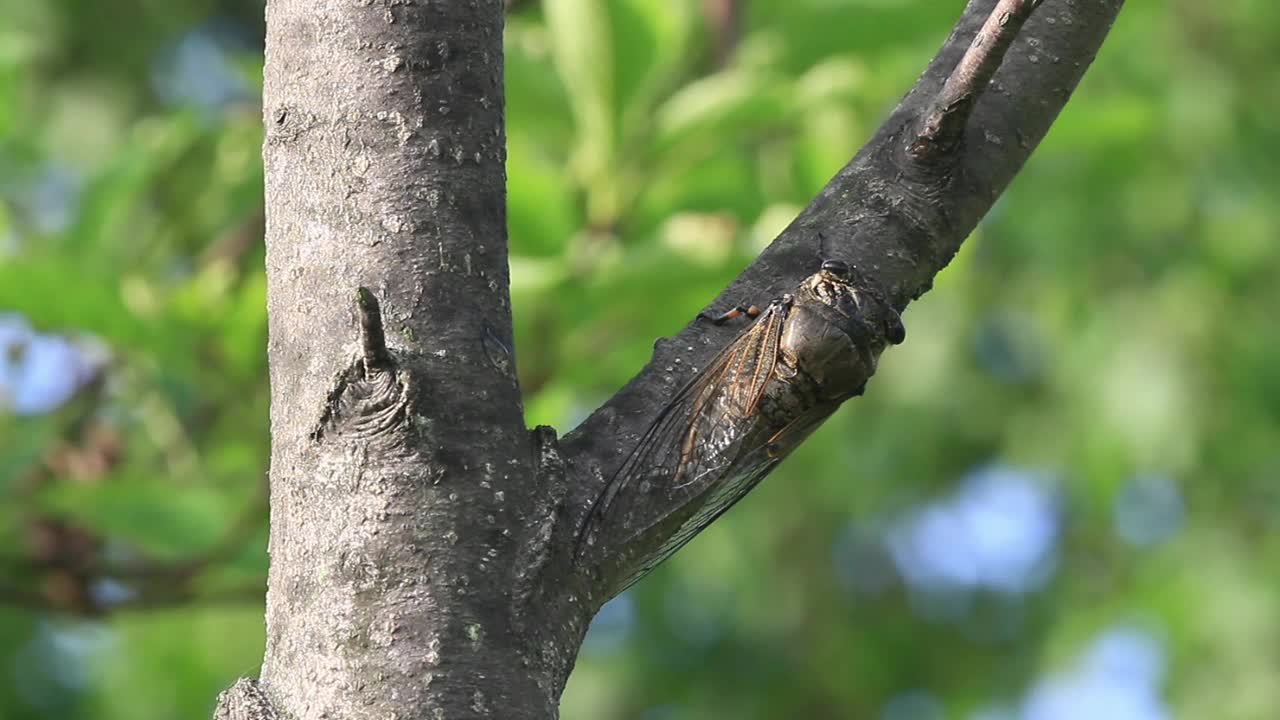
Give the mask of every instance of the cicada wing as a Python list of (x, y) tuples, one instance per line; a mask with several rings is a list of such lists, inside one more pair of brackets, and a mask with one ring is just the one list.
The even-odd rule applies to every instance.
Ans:
[(659, 508), (672, 508), (673, 492), (691, 496), (717, 477), (717, 470), (727, 465), (742, 434), (744, 422), (755, 409), (775, 366), (779, 340), (788, 309), (786, 304), (774, 303), (754, 323), (726, 347), (667, 403), (611, 478), (589, 512), (579, 535), (579, 555), (594, 536), (620, 497), (625, 497), (626, 526), (636, 533), (654, 524), (663, 514)]
[(700, 512), (688, 523), (691, 535), (712, 522), (740, 500), (806, 437), (834, 412), (840, 403), (830, 402), (818, 404), (798, 415), (780, 429), (763, 424), (753, 427), (751, 432), (741, 438), (729, 465), (722, 472), (723, 481), (710, 486), (700, 504)]
[(752, 432), (740, 438), (730, 463), (720, 471), (718, 482), (706, 489), (706, 495), (699, 499), (699, 511), (683, 521), (671, 536), (665, 539), (660, 547), (648, 556), (644, 564), (634, 569), (617, 587), (617, 592), (621, 592), (641, 578), (726, 512), (740, 500), (779, 464), (790, 452), (837, 409), (840, 403), (833, 401), (819, 404), (797, 416), (779, 430), (764, 426), (755, 427)]
[(781, 331), (788, 312), (788, 305), (776, 303), (746, 332), (727, 347), (727, 362), (720, 365), (691, 421), (691, 425), (682, 442), (680, 462), (671, 480), (671, 489), (690, 488), (704, 483), (724, 468), (733, 459), (735, 446), (741, 441), (757, 412), (766, 387), (776, 368)]

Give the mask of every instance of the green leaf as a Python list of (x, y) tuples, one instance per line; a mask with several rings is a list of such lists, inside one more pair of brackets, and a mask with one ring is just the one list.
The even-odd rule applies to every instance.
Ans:
[(652, 121), (651, 114), (659, 95), (671, 85), (686, 62), (694, 23), (694, 3), (653, 0), (616, 0), (607, 4), (616, 56), (615, 74), (618, 120), (624, 137), (635, 137), (646, 133)]
[(664, 102), (656, 111), (656, 126), (652, 152), (660, 155), (677, 154), (690, 146), (712, 146), (725, 141), (727, 137), (742, 136), (778, 123), (788, 115), (787, 94), (767, 79), (741, 71), (726, 71), (689, 83)]
[(550, 32), (551, 48), (556, 68), (567, 91), (576, 126), (578, 143), (574, 155), (574, 164), (580, 177), (593, 179), (605, 174), (612, 165), (616, 143), (616, 129), (613, 121), (615, 96), (613, 73), (614, 48), (606, 4), (593, 0), (545, 0), (544, 7)]
[(508, 212), (512, 255), (555, 256), (563, 253), (568, 239), (581, 225), (583, 220), (573, 204), (563, 173), (563, 158), (559, 161), (542, 143), (522, 132), (515, 132), (508, 135), (507, 173), (508, 177)]
[(86, 271), (76, 259), (51, 255), (0, 259), (0, 307), (21, 313), (36, 327), (44, 329), (88, 331), (112, 342), (145, 344), (150, 333), (142, 320), (125, 305), (117, 276)]

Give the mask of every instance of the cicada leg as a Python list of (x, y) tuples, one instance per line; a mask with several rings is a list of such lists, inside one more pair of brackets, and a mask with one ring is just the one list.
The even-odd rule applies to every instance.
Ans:
[(709, 315), (705, 313), (699, 313), (698, 317), (706, 319), (717, 325), (721, 325), (741, 315), (745, 315), (750, 318), (755, 318), (761, 313), (761, 309), (755, 305), (744, 305), (736, 306), (721, 314), (714, 316)]

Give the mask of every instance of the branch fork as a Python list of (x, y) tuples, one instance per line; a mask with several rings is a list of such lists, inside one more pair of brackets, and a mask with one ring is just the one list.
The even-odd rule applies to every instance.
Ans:
[[(741, 332), (740, 325), (691, 320), (630, 382), (560, 441), (548, 429), (527, 431), (512, 356), (506, 244), (501, 3), (352, 3), (347, 0), (275, 0), (268, 4), (264, 108), (289, 107), (289, 117), (315, 118), (305, 133), (266, 144), (267, 254), (272, 394), (272, 562), (267, 605), (268, 641), (261, 686), (239, 687), (249, 709), (218, 720), (443, 714), (464, 718), (488, 708), (513, 720), (551, 718), (592, 614), (632, 576), (646, 572), (677, 530), (656, 523), (637, 540), (622, 512), (602, 522), (596, 545), (576, 564), (570, 548), (608, 484), (673, 396)], [(897, 312), (926, 290), (1037, 145), (1089, 65), (1123, 0), (970, 0), (950, 36), (923, 75), (869, 142), (770, 245), (700, 315), (752, 314), (741, 300), (779, 298), (813, 275), (822, 236), (836, 241), (830, 255), (858, 270)], [(378, 278), (379, 293), (356, 289), (360, 351), (351, 358), (351, 277)], [(440, 255), (473, 258), (475, 274), (433, 271)], [(446, 162), (430, 147), (443, 141), (476, 150), (466, 162)], [(389, 352), (383, 318), (385, 303), (407, 341)], [(830, 398), (794, 438), (798, 442), (839, 403)], [(676, 498), (691, 512), (717, 509), (700, 499)], [(309, 424), (323, 405), (323, 416), (309, 438)], [(257, 703), (265, 689), (277, 709)], [(430, 339), (431, 349), (413, 347), (415, 338)]]

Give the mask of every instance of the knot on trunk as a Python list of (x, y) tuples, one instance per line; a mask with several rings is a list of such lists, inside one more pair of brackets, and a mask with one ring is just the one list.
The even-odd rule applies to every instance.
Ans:
[(356, 306), (358, 311), (362, 348), (361, 356), (355, 360), (340, 374), (328, 396), (320, 419), (310, 437), (319, 443), (330, 430), (356, 439), (373, 440), (397, 436), (406, 426), (408, 400), (406, 384), (400, 379), (395, 362), (386, 346), (380, 305), (372, 292), (362, 287), (357, 290)]

